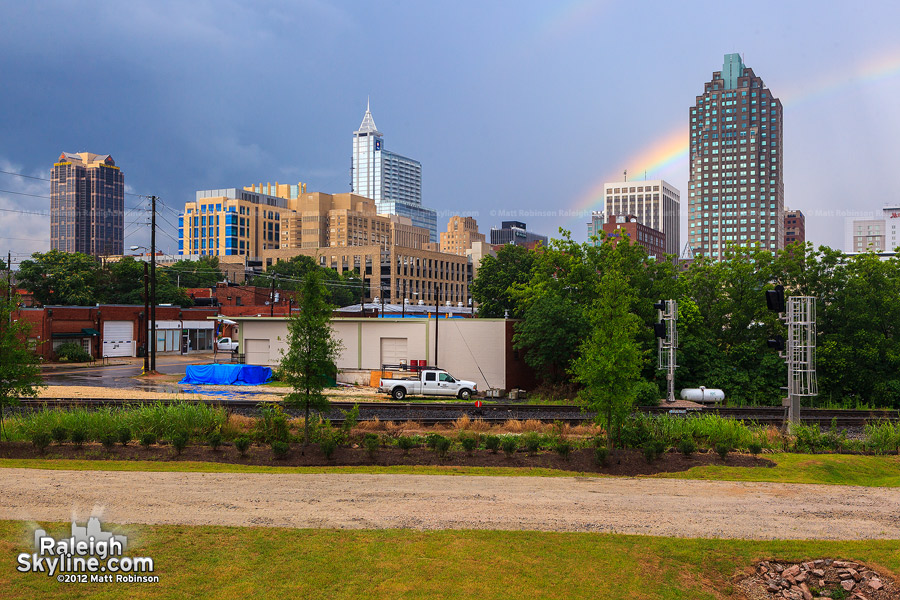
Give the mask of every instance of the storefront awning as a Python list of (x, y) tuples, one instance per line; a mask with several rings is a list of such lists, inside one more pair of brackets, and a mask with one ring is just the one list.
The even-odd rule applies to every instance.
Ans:
[(98, 336), (101, 334), (96, 329), (90, 328), (84, 328), (79, 332), (56, 332), (52, 333), (51, 337), (56, 339), (65, 338), (82, 338), (87, 337)]

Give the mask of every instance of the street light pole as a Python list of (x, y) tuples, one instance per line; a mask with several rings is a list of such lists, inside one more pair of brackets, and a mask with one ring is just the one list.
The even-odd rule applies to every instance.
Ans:
[[(144, 272), (144, 309), (143, 318), (141, 322), (143, 336), (145, 340), (149, 339), (147, 323), (147, 319), (149, 315), (149, 301), (150, 299), (148, 290), (149, 284), (148, 266), (147, 262), (143, 262)], [(145, 345), (143, 360), (143, 372), (145, 373), (149, 372), (150, 367), (149, 362), (149, 344)]]
[(156, 373), (156, 354), (157, 350), (156, 335), (156, 307), (157, 303), (156, 286), (157, 282), (156, 275), (156, 202), (157, 198), (155, 195), (151, 197), (151, 258), (150, 262), (151, 290), (151, 305), (150, 310), (151, 328), (151, 343), (150, 366), (150, 372)]

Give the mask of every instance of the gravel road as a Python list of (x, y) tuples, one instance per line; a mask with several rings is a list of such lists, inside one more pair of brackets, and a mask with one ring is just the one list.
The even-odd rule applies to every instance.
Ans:
[(0, 468), (0, 519), (65, 521), (76, 515), (80, 520), (99, 509), (104, 519), (116, 523), (342, 528), (482, 529), (609, 532), (663, 536), (762, 539), (900, 539), (900, 496), (895, 489), (834, 486), (622, 478), (570, 478), (336, 474), (230, 474), (60, 471)]

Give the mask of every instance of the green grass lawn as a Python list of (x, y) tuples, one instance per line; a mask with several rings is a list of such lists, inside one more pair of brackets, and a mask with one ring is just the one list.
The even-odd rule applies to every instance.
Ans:
[(685, 472), (658, 475), (662, 477), (693, 479), (741, 481), (757, 481), (791, 483), (802, 483), (883, 487), (900, 487), (900, 456), (875, 456), (820, 454), (816, 455), (782, 453), (764, 456), (777, 463), (775, 468), (760, 467), (750, 468), (719, 466), (696, 467)]
[[(684, 472), (656, 475), (662, 477), (689, 479), (851, 485), (878, 487), (900, 487), (900, 456), (887, 456), (772, 454), (765, 457), (777, 463), (775, 467), (738, 467), (718, 466), (696, 467)], [(345, 473), (400, 474), (476, 475), (485, 476), (600, 476), (595, 474), (540, 468), (406, 466), (383, 467), (373, 466), (341, 467), (272, 467), (204, 462), (176, 461), (158, 462), (152, 461), (91, 460), (23, 459), (0, 459), (0, 468), (23, 468), (120, 471), (175, 471), (227, 473)]]
[[(886, 576), (900, 575), (900, 541), (839, 542), (753, 541), (686, 539), (580, 533), (506, 532), (501, 531), (323, 530), (166, 526), (104, 526), (129, 535), (128, 555), (153, 557), (159, 584), (63, 583), (41, 574), (15, 572), (17, 554), (29, 551), (30, 528), (27, 523), (0, 521), (0, 594), (4, 599), (35, 598), (193, 598), (216, 599), (249, 598), (387, 598), (391, 599), (468, 598), (628, 599), (695, 600), (727, 598), (733, 594), (732, 579), (759, 560), (774, 558), (789, 560), (836, 557), (865, 562)], [(68, 534), (68, 524), (41, 525), (57, 538)]]

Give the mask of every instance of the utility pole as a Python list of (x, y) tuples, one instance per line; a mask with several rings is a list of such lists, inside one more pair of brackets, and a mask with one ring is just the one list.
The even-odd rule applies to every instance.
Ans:
[(436, 304), (435, 306), (436, 310), (435, 333), (435, 362), (434, 366), (437, 367), (438, 365), (438, 335), (439, 327), (440, 305), (440, 285), (436, 283)]
[(275, 292), (277, 278), (277, 274), (272, 276), (272, 281), (270, 295), (270, 317), (274, 316)]
[(366, 279), (362, 278), (363, 284), (360, 290), (360, 298), (361, 316), (364, 317), (365, 315), (364, 296), (365, 298), (365, 280)]
[(149, 327), (147, 321), (149, 314), (149, 264), (144, 260), (144, 274), (143, 278), (144, 286), (144, 318), (141, 323), (143, 331), (143, 336), (145, 340), (145, 349), (143, 359), (143, 372), (145, 373), (149, 372), (150, 367), (149, 362), (149, 355), (150, 351), (149, 344)]
[(402, 305), (402, 318), (406, 319), (405, 318), (406, 295), (405, 292), (405, 279), (403, 279), (401, 283), (402, 287), (401, 299)]
[(9, 318), (10, 324), (12, 321), (12, 279), (11, 256), (11, 251), (8, 251), (7, 266), (8, 292), (8, 302), (10, 306), (10, 311)]
[(157, 301), (156, 288), (156, 207), (157, 197), (151, 195), (151, 253), (150, 262), (151, 294), (150, 319), (151, 323), (150, 330), (151, 337), (150, 344), (150, 372), (156, 372), (156, 308)]

